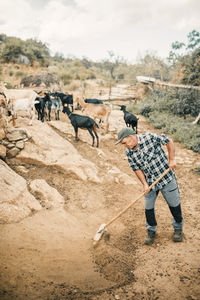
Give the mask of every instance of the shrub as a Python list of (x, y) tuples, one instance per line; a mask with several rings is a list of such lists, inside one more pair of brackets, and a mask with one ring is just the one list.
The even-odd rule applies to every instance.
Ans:
[(192, 117), (198, 114), (200, 110), (200, 102), (198, 97), (198, 93), (190, 90), (172, 91), (168, 92), (160, 90), (157, 90), (152, 92), (148, 98), (144, 99), (139, 103), (131, 107), (131, 110), (133, 113), (137, 111), (141, 114), (145, 116), (152, 125), (156, 128), (167, 134), (171, 134), (174, 139), (182, 144), (186, 147), (196, 152), (200, 153), (200, 129), (199, 125), (192, 124)]
[(22, 71), (17, 71), (15, 74), (16, 78), (19, 78), (17, 79), (22, 78), (27, 76), (27, 73)]
[(64, 85), (70, 84), (70, 83), (73, 78), (71, 74), (67, 73), (62, 73), (60, 76), (61, 80), (63, 81)]
[(167, 113), (159, 113), (155, 111), (151, 113), (150, 112), (149, 119), (150, 123), (156, 128), (161, 130), (166, 134), (171, 134), (174, 139), (174, 140), (179, 142), (184, 146), (196, 152), (200, 153), (200, 129), (198, 125), (193, 125), (189, 120)]
[(139, 111), (140, 114), (146, 117), (149, 117), (150, 112), (152, 112), (153, 108), (152, 110), (152, 105), (148, 104), (143, 104), (145, 105), (141, 107)]

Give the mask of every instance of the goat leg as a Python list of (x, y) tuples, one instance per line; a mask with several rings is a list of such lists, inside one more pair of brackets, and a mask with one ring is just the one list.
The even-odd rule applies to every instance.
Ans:
[(44, 106), (42, 109), (41, 117), (41, 121), (44, 122)]
[(96, 132), (94, 131), (97, 141), (97, 147), (99, 147), (99, 138)]
[(78, 127), (76, 127), (75, 129), (74, 127), (75, 133), (75, 140), (78, 141), (79, 141), (78, 134)]
[(88, 130), (90, 134), (92, 137), (93, 142), (92, 143), (92, 147), (94, 147), (94, 144), (95, 138), (92, 131), (94, 129), (92, 128), (88, 128)]

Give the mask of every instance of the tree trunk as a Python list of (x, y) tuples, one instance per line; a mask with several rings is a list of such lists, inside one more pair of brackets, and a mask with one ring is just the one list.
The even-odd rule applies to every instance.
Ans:
[(200, 112), (197, 117), (197, 118), (191, 123), (195, 125), (196, 124), (197, 124), (200, 119)]

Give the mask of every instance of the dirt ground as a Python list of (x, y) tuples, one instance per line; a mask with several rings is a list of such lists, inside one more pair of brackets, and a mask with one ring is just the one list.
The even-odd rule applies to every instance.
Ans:
[[(180, 144), (175, 143), (176, 149), (177, 165), (176, 174), (180, 190), (184, 220), (184, 238), (182, 243), (173, 243), (172, 236), (171, 216), (167, 206), (162, 197), (158, 197), (156, 205), (158, 228), (155, 243), (151, 246), (143, 245), (146, 234), (144, 207), (144, 199), (139, 200), (122, 216), (111, 225), (97, 246), (93, 247), (92, 239), (100, 225), (109, 221), (142, 193), (142, 187), (128, 165), (122, 145), (114, 146), (116, 133), (111, 132), (111, 138), (102, 140), (100, 144), (101, 156), (97, 149), (82, 141), (74, 142), (74, 137), (60, 132), (61, 137), (69, 140), (83, 157), (95, 163), (98, 167), (100, 176), (105, 177), (108, 172), (108, 165), (112, 165), (133, 178), (133, 185), (127, 185), (117, 182), (108, 182), (104, 180), (102, 184), (81, 181), (71, 176), (64, 174), (59, 169), (20, 163), (27, 168), (28, 173), (21, 173), (17, 168), (17, 164), (13, 163), (9, 166), (29, 182), (34, 179), (45, 179), (48, 184), (58, 190), (65, 199), (65, 209), (55, 209), (43, 210), (17, 223), (0, 225), (0, 299), (7, 300), (16, 299), (25, 300), (93, 299), (137, 299), (172, 299), (177, 300), (181, 299), (194, 300), (200, 299), (200, 224), (199, 220), (200, 210), (199, 204), (200, 176), (193, 170), (199, 159), (199, 155), (184, 148)], [(157, 131), (144, 121), (144, 117), (139, 116), (139, 134), (148, 131)], [(112, 118), (112, 123), (120, 115), (116, 113)]]

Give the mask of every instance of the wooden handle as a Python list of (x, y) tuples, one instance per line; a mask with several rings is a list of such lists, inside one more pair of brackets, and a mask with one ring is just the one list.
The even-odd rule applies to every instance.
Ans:
[[(124, 213), (138, 200), (144, 196), (145, 192), (142, 193), (144, 194), (142, 194), (132, 202), (123, 210), (116, 216), (112, 219), (106, 224), (105, 225), (104, 227), (106, 228), (107, 227), (117, 219)], [(168, 168), (158, 179), (149, 186), (149, 189), (151, 189), (154, 185), (168, 173), (170, 169)]]

